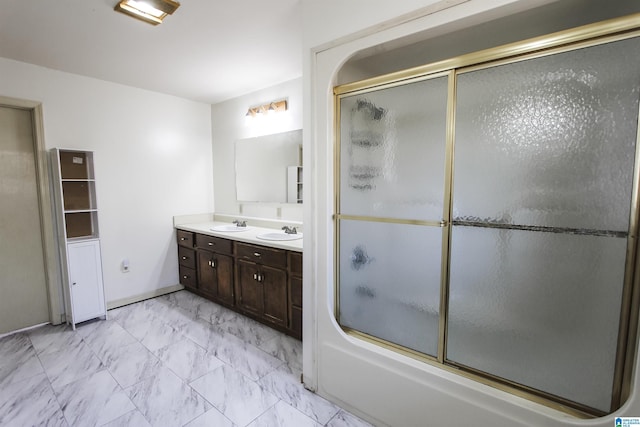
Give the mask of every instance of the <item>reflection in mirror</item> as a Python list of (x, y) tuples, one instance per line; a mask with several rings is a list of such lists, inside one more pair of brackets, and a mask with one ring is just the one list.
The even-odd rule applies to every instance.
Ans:
[[(235, 147), (236, 197), (239, 202), (301, 203), (301, 178), (302, 140), (302, 129), (287, 132), (244, 139), (236, 140)], [(295, 195), (290, 194), (288, 176), (291, 176), (291, 180), (296, 180), (295, 185), (297, 191)]]

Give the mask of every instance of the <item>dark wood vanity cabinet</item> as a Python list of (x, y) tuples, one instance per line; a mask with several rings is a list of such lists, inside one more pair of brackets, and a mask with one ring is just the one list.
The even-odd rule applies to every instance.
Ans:
[(193, 233), (179, 230), (178, 229), (177, 233), (179, 268), (179, 280), (182, 285), (189, 289), (193, 289), (197, 288), (196, 259), (196, 254), (193, 245)]
[(223, 305), (282, 331), (301, 340), (302, 332), (302, 253), (239, 242), (214, 236), (177, 230), (180, 282), (189, 290), (212, 301)]
[(234, 302), (234, 279), (233, 246), (231, 241), (211, 236), (196, 234), (195, 243), (197, 251), (197, 268), (198, 288), (201, 293), (217, 302), (233, 306)]

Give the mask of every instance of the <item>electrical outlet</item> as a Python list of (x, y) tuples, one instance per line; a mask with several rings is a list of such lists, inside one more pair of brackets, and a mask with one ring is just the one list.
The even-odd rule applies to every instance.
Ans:
[(128, 273), (130, 270), (129, 260), (124, 258), (121, 264), (121, 271), (124, 273)]

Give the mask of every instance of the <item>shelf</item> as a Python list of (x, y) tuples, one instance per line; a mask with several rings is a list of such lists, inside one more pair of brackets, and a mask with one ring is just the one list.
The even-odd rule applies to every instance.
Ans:
[(96, 206), (95, 197), (95, 181), (63, 181), (62, 186), (64, 206), (64, 211), (95, 210)]
[(93, 168), (93, 156), (91, 152), (76, 151), (70, 150), (60, 150), (60, 172), (62, 180), (74, 179), (78, 180), (94, 179)]
[(71, 243), (75, 243), (88, 241), (99, 240), (99, 237), (95, 236), (80, 236), (82, 237), (68, 238), (67, 239), (67, 244)]
[(89, 151), (69, 150), (60, 149), (55, 150), (59, 184), (61, 208), (62, 212), (60, 227), (64, 222), (65, 238), (76, 240), (94, 239), (99, 237), (97, 217), (96, 188), (93, 161), (93, 153)]
[(78, 212), (65, 212), (64, 216), (66, 229), (66, 236), (68, 239), (80, 237), (85, 237), (98, 238), (97, 220), (97, 211), (82, 211)]
[(290, 203), (302, 203), (302, 193), (303, 185), (302, 178), (303, 170), (301, 166), (289, 166), (287, 172), (287, 201)]

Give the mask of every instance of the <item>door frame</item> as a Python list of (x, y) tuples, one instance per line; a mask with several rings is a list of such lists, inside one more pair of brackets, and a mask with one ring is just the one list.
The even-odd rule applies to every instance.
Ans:
[(33, 132), (33, 142), (36, 178), (37, 186), (40, 223), (43, 252), (44, 275), (46, 288), (50, 322), (55, 325), (63, 323), (63, 314), (60, 296), (61, 283), (59, 262), (54, 231), (54, 213), (51, 200), (50, 181), (50, 167), (44, 141), (43, 110), (41, 102), (0, 96), (0, 106), (26, 110), (31, 113)]

